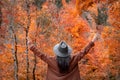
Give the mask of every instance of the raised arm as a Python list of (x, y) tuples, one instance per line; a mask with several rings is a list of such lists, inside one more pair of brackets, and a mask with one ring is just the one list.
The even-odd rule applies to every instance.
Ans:
[(94, 43), (98, 38), (99, 34), (97, 33), (96, 33), (93, 38), (85, 47), (85, 48), (76, 54), (75, 57), (77, 61), (81, 60), (90, 50), (94, 45)]
[(91, 41), (91, 43), (90, 41), (82, 51), (81, 49), (81, 53), (80, 51), (82, 57), (88, 53), (90, 49), (94, 46), (94, 42), (98, 39), (99, 34), (97, 33), (96, 33)]
[(80, 55), (80, 59), (84, 57), (90, 50), (94, 45), (94, 42), (92, 41), (90, 42), (86, 45), (84, 49), (79, 52), (78, 55)]
[(50, 57), (46, 54), (38, 50), (36, 46), (32, 45), (30, 48), (31, 51), (42, 60), (47, 63), (49, 63), (49, 61)]

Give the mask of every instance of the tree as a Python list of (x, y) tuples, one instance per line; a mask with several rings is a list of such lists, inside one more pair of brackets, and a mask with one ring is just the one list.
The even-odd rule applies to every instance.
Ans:
[[(0, 27), (1, 29), (2, 19), (2, 9), (0, 5)], [(0, 2), (0, 4), (1, 4), (1, 3)]]
[(29, 80), (29, 64), (28, 51), (28, 39), (29, 29), (31, 21), (30, 14), (30, 2), (31, 1), (27, 0), (24, 2), (26, 3), (26, 7), (27, 17), (27, 25), (25, 30), (26, 32), (26, 70), (27, 74), (26, 75), (26, 79)]
[[(10, 20), (9, 27), (12, 40), (11, 43), (12, 41), (12, 51), (14, 62), (14, 74), (15, 80), (18, 80), (18, 64), (17, 51), (17, 38), (15, 30), (14, 22), (14, 18), (13, 15), (14, 17), (14, 12), (13, 8), (15, 7), (15, 2), (17, 2), (13, 0), (9, 3), (11, 3), (10, 9), (11, 13), (9, 20)], [(12, 10), (13, 10), (13, 11), (12, 12)]]

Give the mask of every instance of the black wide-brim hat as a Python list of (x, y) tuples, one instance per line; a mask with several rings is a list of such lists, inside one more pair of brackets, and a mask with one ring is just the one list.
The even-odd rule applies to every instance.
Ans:
[(58, 56), (61, 57), (65, 57), (69, 56), (72, 52), (72, 48), (67, 44), (63, 41), (59, 42), (61, 43), (55, 45), (53, 48), (54, 53)]

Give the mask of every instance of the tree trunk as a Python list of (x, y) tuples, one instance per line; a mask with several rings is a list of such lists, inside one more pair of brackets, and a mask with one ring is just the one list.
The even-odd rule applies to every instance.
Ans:
[(0, 4), (0, 27), (1, 29), (2, 19), (2, 8)]
[[(27, 73), (26, 73), (26, 80), (29, 80), (29, 58), (28, 58), (28, 30), (26, 30), (26, 71)], [(27, 26), (28, 27), (28, 26)], [(28, 29), (28, 28), (27, 28)]]
[(15, 69), (14, 74), (15, 80), (18, 80), (18, 64), (17, 51), (17, 42), (16, 35), (12, 26), (11, 25), (12, 36), (13, 34), (12, 39), (13, 37), (12, 46), (13, 47), (12, 50), (14, 62), (14, 71)]
[[(37, 41), (36, 43), (37, 40), (38, 34), (38, 29), (40, 25), (38, 21), (37, 23), (37, 13), (38, 9), (36, 7), (36, 25), (37, 27), (35, 35), (35, 43), (34, 41), (35, 45), (37, 45)], [(36, 55), (34, 53), (34, 60), (33, 73), (33, 80), (36, 80), (35, 74), (37, 61)]]
[(12, 5), (10, 9), (12, 16), (11, 14), (9, 18), (10, 22), (10, 31), (12, 32), (10, 32), (12, 39), (12, 51), (14, 62), (14, 74), (15, 80), (18, 80), (18, 72), (19, 68), (18, 70), (18, 64), (17, 51), (17, 39), (16, 34), (14, 28), (14, 19), (13, 14), (14, 16), (14, 10), (13, 10), (15, 3), (15, 1), (13, 0), (11, 0), (11, 3)]
[(36, 59), (36, 55), (34, 53), (34, 62), (33, 73), (33, 80), (36, 80), (35, 74), (36, 68), (36, 63), (37, 63)]
[(31, 23), (30, 20), (31, 22), (30, 17), (30, 9), (29, 11), (30, 7), (29, 0), (26, 0), (26, 5), (27, 17), (28, 23), (27, 21), (26, 34), (26, 73), (27, 71), (26, 76), (26, 80), (29, 80), (29, 64), (28, 51), (28, 36), (30, 24)]

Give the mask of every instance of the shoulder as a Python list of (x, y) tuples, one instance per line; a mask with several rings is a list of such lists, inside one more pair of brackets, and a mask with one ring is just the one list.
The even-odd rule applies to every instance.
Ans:
[(77, 57), (79, 53), (75, 53), (71, 55), (71, 60), (73, 60)]

